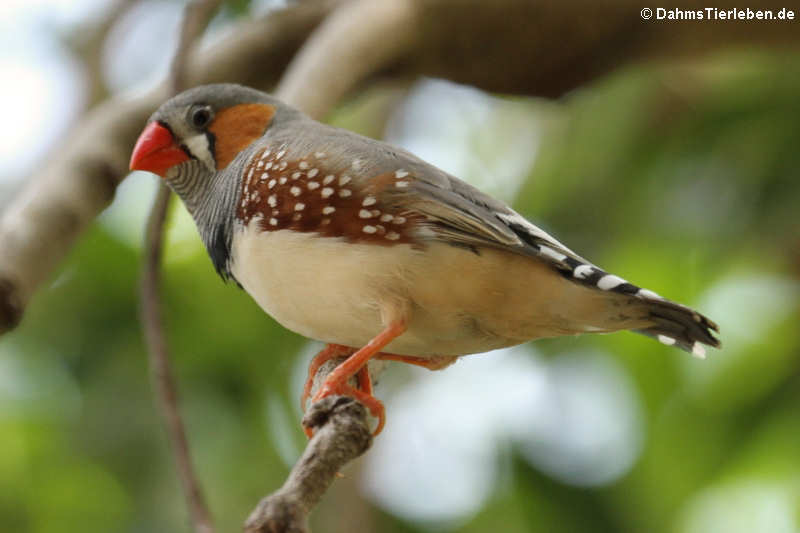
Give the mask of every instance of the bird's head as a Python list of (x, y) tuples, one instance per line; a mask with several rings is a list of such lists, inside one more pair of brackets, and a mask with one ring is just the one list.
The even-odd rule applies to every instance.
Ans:
[(288, 109), (277, 100), (257, 90), (233, 84), (215, 84), (197, 87), (186, 91), (165, 102), (151, 117), (137, 141), (130, 160), (130, 169), (152, 172), (170, 181), (180, 178), (183, 170), (192, 162), (199, 162), (201, 168), (212, 174), (225, 169), (243, 149), (262, 136), (281, 110)]

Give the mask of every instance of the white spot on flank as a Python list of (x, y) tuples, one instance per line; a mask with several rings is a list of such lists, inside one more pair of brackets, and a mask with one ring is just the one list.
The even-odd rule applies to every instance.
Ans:
[(334, 213), (336, 211), (335, 207), (331, 206), (327, 206), (322, 209), (322, 213), (326, 215)]
[(384, 236), (388, 239), (391, 240), (397, 240), (401, 237), (400, 236), (397, 232), (391, 231)]
[(272, 215), (275, 216), (277, 216), (279, 213), (279, 209), (273, 209), (272, 211)]
[(692, 347), (692, 355), (697, 358), (702, 359), (706, 359), (706, 352), (705, 347), (700, 344), (699, 342), (695, 341)]
[(393, 215), (386, 213), (388, 214), (384, 214), (380, 217), (380, 221), (383, 222), (390, 222), (394, 218)]
[(252, 178), (255, 168), (253, 167), (251, 167), (248, 173), (247, 178), (248, 184)]
[(281, 159), (285, 154), (285, 150), (281, 150), (276, 154), (275, 159)]
[(292, 216), (292, 220), (294, 221), (298, 221), (302, 218), (302, 214), (298, 213), (296, 213)]
[(287, 182), (287, 178), (285, 176), (280, 178), (279, 179), (279, 184), (285, 184)]
[(268, 183), (268, 187), (271, 189), (274, 188), (274, 187), (277, 182), (275, 179), (271, 179)]
[(398, 217), (394, 217), (392, 222), (395, 224), (402, 224), (406, 222), (406, 218), (401, 216), (396, 216)]
[(563, 261), (567, 256), (552, 249), (552, 248), (542, 245), (540, 245), (540, 252), (544, 255), (552, 258), (558, 261)]
[(325, 176), (323, 180), (323, 184), (326, 185), (327, 185), (334, 181), (335, 177), (334, 175), (330, 174), (326, 176)]
[(268, 148), (267, 150), (265, 150), (261, 156), (260, 160), (264, 160), (268, 158), (271, 152)]
[(311, 182), (308, 182), (307, 186), (309, 190), (314, 190), (320, 186), (318, 182), (314, 181), (309, 181)]
[(342, 175), (339, 180), (339, 185), (342, 186), (343, 186), (350, 182), (351, 180), (350, 176), (346, 175)]
[(288, 164), (286, 163), (288, 162), (284, 161), (283, 162), (282, 161), (278, 167), (279, 170), (284, 170), (286, 169)]
[(273, 226), (277, 226), (278, 222), (276, 218), (272, 217), (274, 218), (270, 218), (269, 223), (269, 224)]
[(322, 189), (321, 194), (322, 198), (327, 198), (331, 196), (334, 192), (333, 188), (328, 187), (326, 187)]
[(347, 197), (351, 196), (352, 192), (350, 190), (346, 189), (341, 189), (339, 192), (339, 196), (345, 198), (343, 197)]
[(372, 217), (372, 213), (368, 210), (364, 209), (361, 209), (359, 212), (359, 217), (362, 218), (370, 218)]
[(301, 161), (298, 165), (299, 168), (304, 170), (309, 168), (309, 163), (308, 163), (305, 161)]
[(267, 164), (265, 166), (265, 170), (269, 170), (273, 167), (273, 163), (270, 161), (271, 162), (267, 162)]
[(372, 196), (366, 196), (362, 202), (362, 206), (369, 206), (373, 205), (378, 201)]
[(271, 195), (270, 195), (267, 200), (270, 207), (276, 207), (277, 203), (277, 199), (275, 194)]
[(673, 338), (665, 335), (659, 334), (657, 337), (658, 341), (662, 343), (663, 344), (670, 346), (675, 344), (677, 340)]
[(311, 178), (315, 177), (318, 173), (320, 171), (316, 168), (312, 168), (314, 169), (309, 170), (307, 174), (308, 177)]
[(320, 151), (316, 152), (315, 152), (314, 156), (318, 159), (324, 158), (327, 155), (323, 152), (318, 152)]
[(399, 169), (395, 171), (395, 177), (399, 179), (400, 178), (406, 177), (408, 174), (409, 173), (405, 170), (403, 169)]
[(394, 185), (398, 188), (404, 188), (408, 186), (410, 184), (406, 181), (397, 181)]
[[(264, 162), (263, 160), (259, 160), (257, 163), (256, 168), (261, 169), (264, 167)], [(252, 168), (251, 171), (252, 173)]]
[(363, 233), (373, 234), (377, 232), (377, 228), (374, 226), (369, 225), (365, 225), (362, 229)]
[(372, 216), (375, 217), (379, 216), (381, 212), (379, 211), (381, 210), (373, 209), (372, 212)]
[(301, 187), (293, 186), (290, 188), (290, 192), (294, 197), (300, 196), (301, 192), (302, 192), (300, 188)]
[(293, 174), (292, 172), (291, 178), (294, 180), (296, 180), (300, 178), (302, 174), (301, 172), (294, 172)]
[(607, 274), (600, 279), (597, 283), (598, 288), (605, 290), (610, 290), (622, 284), (627, 283), (625, 280), (617, 276), (611, 274)]
[(585, 279), (592, 274), (594, 270), (592, 266), (584, 264), (582, 264), (574, 269), (573, 274), (574, 277), (580, 279)]
[(299, 202), (295, 204), (294, 210), (297, 211), (301, 211), (305, 208), (305, 204), (300, 202)]

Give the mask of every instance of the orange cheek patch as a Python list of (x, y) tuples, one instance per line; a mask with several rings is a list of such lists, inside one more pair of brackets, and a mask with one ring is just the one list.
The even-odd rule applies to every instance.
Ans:
[(223, 110), (217, 113), (215, 118), (209, 127), (209, 131), (215, 135), (215, 154), (217, 170), (223, 170), (239, 153), (256, 139), (262, 136), (275, 114), (275, 107), (265, 104), (240, 104)]

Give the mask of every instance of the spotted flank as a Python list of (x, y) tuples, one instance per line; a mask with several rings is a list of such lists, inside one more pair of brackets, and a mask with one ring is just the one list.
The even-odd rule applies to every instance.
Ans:
[(265, 148), (252, 156), (246, 167), (239, 191), (236, 218), (245, 225), (256, 219), (262, 231), (292, 230), (302, 232), (313, 232), (323, 236), (342, 238), (355, 242), (366, 242), (388, 246), (411, 243), (416, 218), (381, 202), (380, 189), (396, 186), (407, 173), (393, 172), (372, 178), (368, 186), (359, 186), (354, 178), (363, 167), (363, 161), (353, 160), (348, 166), (333, 166), (325, 151), (317, 151), (292, 161), (284, 148)]
[(710, 333), (718, 331), (718, 326), (711, 320), (690, 308), (666, 299), (651, 290), (641, 288), (618, 276), (609, 273), (583, 259), (546, 233), (517, 214), (504, 217), (514, 231), (531, 247), (537, 252), (537, 256), (554, 265), (567, 279), (591, 288), (621, 295), (639, 300), (645, 304), (645, 310), (655, 325), (635, 332), (652, 337), (663, 344), (680, 348), (699, 358), (705, 358), (706, 352), (703, 344), (719, 347), (721, 342)]

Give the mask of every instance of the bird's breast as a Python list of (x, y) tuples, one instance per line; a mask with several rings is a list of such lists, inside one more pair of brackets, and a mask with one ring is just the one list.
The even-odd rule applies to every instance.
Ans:
[(389, 301), (402, 299), (404, 271), (418, 253), (410, 245), (400, 244), (389, 247), (349, 242), (342, 238), (323, 237), (314, 233), (290, 230), (262, 231), (259, 219), (254, 219), (248, 225), (239, 227), (234, 234), (232, 246), (232, 272), (238, 281), (263, 309), (286, 328), (313, 339), (356, 347), (362, 346), (382, 330), (381, 306)]

